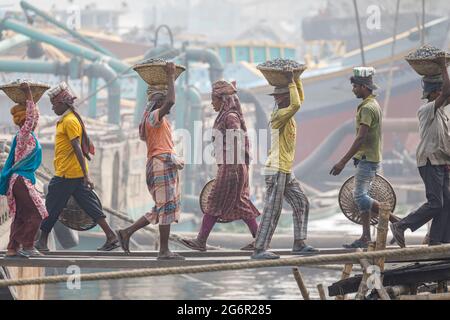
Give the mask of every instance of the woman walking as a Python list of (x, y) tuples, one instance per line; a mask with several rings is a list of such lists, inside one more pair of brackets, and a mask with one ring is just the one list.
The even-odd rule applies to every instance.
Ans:
[(14, 106), (11, 110), (14, 122), (20, 128), (13, 140), (8, 158), (1, 173), (0, 184), (0, 194), (7, 196), (9, 211), (12, 220), (9, 245), (8, 243), (6, 257), (27, 257), (41, 255), (34, 247), (34, 240), (42, 219), (45, 219), (48, 215), (44, 202), (35, 188), (35, 172), (40, 166), (42, 159), (42, 150), (38, 140), (34, 133), (39, 120), (39, 112), (33, 100), (31, 89), (28, 83), (23, 83), (20, 87), (26, 96), (26, 106), (20, 105)]
[[(195, 239), (182, 239), (183, 243), (188, 247), (194, 250), (206, 251), (206, 243), (211, 231), (218, 220), (227, 221), (243, 220), (248, 227), (254, 239), (258, 228), (256, 219), (260, 214), (249, 198), (249, 143), (247, 135), (247, 130), (239, 99), (236, 95), (237, 91), (235, 83), (231, 83), (222, 80), (214, 83), (212, 90), (212, 107), (218, 114), (213, 127), (213, 136), (215, 157), (218, 168), (214, 186), (208, 198), (206, 209), (199, 233)], [(253, 243), (241, 249), (253, 251)]]

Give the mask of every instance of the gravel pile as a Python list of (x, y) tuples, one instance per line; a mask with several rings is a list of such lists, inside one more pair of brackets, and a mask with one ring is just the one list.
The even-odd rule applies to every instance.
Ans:
[(258, 67), (269, 68), (282, 70), (289, 69), (297, 69), (302, 67), (303, 65), (293, 60), (276, 58), (278, 59), (270, 60), (258, 65)]
[(158, 58), (155, 59), (151, 58), (153, 59), (148, 59), (143, 61), (140, 63), (138, 64), (166, 64), (167, 62), (166, 60)]
[(424, 59), (433, 58), (441, 56), (445, 56), (447, 53), (443, 51), (438, 48), (428, 45), (424, 45), (418, 49), (408, 54), (406, 58), (409, 59)]

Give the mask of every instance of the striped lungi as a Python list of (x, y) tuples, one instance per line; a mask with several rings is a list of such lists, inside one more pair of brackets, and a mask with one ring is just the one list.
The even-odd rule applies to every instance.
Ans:
[(178, 222), (180, 215), (180, 191), (178, 170), (172, 159), (172, 154), (160, 154), (148, 160), (146, 170), (147, 183), (148, 189), (156, 205), (151, 209), (153, 210), (145, 215), (146, 219), (152, 224), (168, 225), (174, 222)]
[(309, 209), (309, 202), (300, 185), (293, 174), (288, 174), (281, 172), (266, 176), (266, 190), (264, 210), (257, 234), (255, 246), (257, 250), (265, 250), (268, 248), (277, 225), (281, 214), (283, 198), (292, 206), (293, 212), (294, 240), (305, 240), (307, 236), (307, 229)]

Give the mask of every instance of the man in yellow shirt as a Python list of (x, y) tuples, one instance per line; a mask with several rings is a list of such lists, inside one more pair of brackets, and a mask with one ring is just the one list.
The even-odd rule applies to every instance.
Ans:
[(35, 247), (41, 251), (48, 251), (48, 236), (62, 211), (66, 206), (69, 199), (72, 195), (81, 208), (97, 222), (104, 232), (107, 239), (104, 245), (97, 250), (109, 251), (119, 247), (118, 239), (106, 221), (100, 201), (93, 190), (93, 184), (89, 177), (86, 159), (90, 160), (90, 154), (94, 153), (85, 129), (82, 119), (74, 109), (73, 103), (76, 98), (71, 95), (65, 83), (61, 84), (49, 91), (50, 100), (53, 106), (53, 111), (60, 117), (56, 127), (54, 164), (55, 175), (49, 183), (46, 204), (49, 216), (41, 225), (41, 235)]
[(276, 259), (280, 257), (272, 252), (267, 251), (281, 213), (284, 197), (293, 209), (294, 240), (293, 253), (301, 253), (317, 251), (313, 248), (305, 244), (309, 209), (309, 202), (302, 189), (292, 172), (292, 167), (295, 155), (296, 135), (296, 123), (293, 117), (299, 110), (304, 99), (302, 84), (300, 80), (294, 81), (293, 71), (288, 70), (285, 74), (290, 84), (285, 88), (276, 87), (273, 95), (278, 109), (272, 113), (270, 122), (271, 130), (271, 148), (266, 165), (266, 196), (263, 214), (255, 241), (255, 250), (251, 259)]

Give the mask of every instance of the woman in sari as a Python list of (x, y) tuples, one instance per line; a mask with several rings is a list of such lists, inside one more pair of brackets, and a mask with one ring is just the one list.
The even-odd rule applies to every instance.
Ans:
[[(213, 127), (213, 136), (215, 157), (218, 168), (214, 186), (209, 196), (203, 218), (200, 231), (195, 239), (183, 239), (182, 242), (188, 247), (194, 250), (206, 251), (206, 243), (210, 233), (216, 222), (242, 220), (247, 224), (253, 238), (255, 238), (258, 227), (256, 219), (260, 214), (249, 198), (249, 143), (247, 135), (247, 130), (236, 88), (236, 84), (221, 80), (213, 83), (212, 94), (212, 107), (218, 114)], [(253, 250), (253, 243), (246, 246), (241, 250)], [(240, 144), (244, 149), (239, 148)]]
[(35, 135), (34, 132), (39, 120), (39, 112), (33, 100), (32, 93), (28, 83), (23, 83), (20, 87), (26, 95), (26, 106), (18, 105), (10, 109), (13, 116), (14, 123), (20, 127), (12, 142), (11, 149), (1, 174), (0, 183), (0, 194), (7, 196), (9, 211), (12, 220), (9, 245), (8, 243), (6, 257), (27, 257), (41, 255), (34, 247), (34, 240), (42, 219), (45, 219), (48, 215), (44, 202), (35, 188), (35, 172), (40, 166), (42, 159), (42, 150), (38, 140)]

